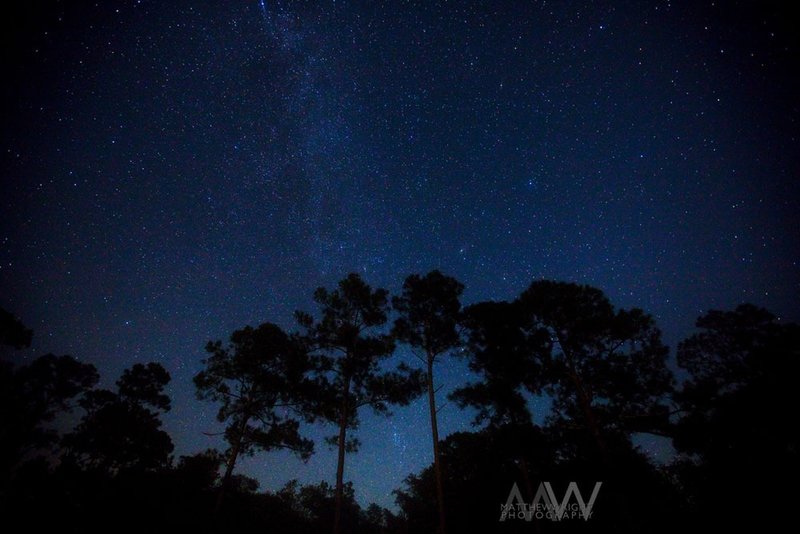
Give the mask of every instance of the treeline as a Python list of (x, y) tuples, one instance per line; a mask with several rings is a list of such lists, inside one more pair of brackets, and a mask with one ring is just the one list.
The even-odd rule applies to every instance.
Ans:
[[(331, 290), (320, 288), (314, 294), (316, 313), (296, 312), (297, 329), (289, 332), (271, 322), (234, 331), (227, 342), (209, 341), (202, 371), (193, 378), (199, 400), (215, 404), (228, 448), (173, 458), (173, 441), (162, 428), (161, 415), (170, 409), (168, 372), (158, 363), (137, 364), (124, 371), (111, 389), (98, 388), (98, 370), (69, 356), (45, 355), (26, 365), (15, 365), (10, 357), (0, 360), (0, 503), (4, 523), (69, 532), (233, 532), (245, 529), (285, 532), (668, 532), (682, 526), (759, 531), (792, 517), (798, 461), (796, 380), (800, 359), (800, 326), (782, 323), (767, 311), (746, 303), (731, 311), (710, 311), (696, 320), (697, 331), (677, 346), (678, 382), (667, 362), (669, 352), (652, 317), (640, 309), (618, 309), (596, 287), (537, 280), (514, 301), (491, 301), (462, 306), (463, 284), (437, 271), (407, 277), (398, 296), (368, 285), (353, 273)], [(367, 408), (388, 416), (390, 406), (406, 404), (425, 394), (431, 423), (432, 464), (396, 489), (397, 514), (374, 505), (361, 509), (344, 477), (347, 454), (358, 451), (359, 412)], [(257, 482), (235, 471), (240, 457), (284, 448), (307, 460), (316, 444), (302, 433), (305, 424), (326, 423), (337, 431), (328, 441), (338, 449), (336, 471), (331, 465), (331, 483), (302, 486), (293, 481), (278, 491), (259, 491)], [(451, 392), (448, 399), (475, 412), (475, 432), (460, 432), (438, 440), (436, 370), (453, 358), (465, 359), (478, 379)], [(554, 504), (545, 491), (550, 487), (567, 506), (571, 482), (586, 501), (596, 483), (602, 481), (589, 515), (574, 514), (555, 521), (552, 514), (509, 513), (507, 502)], [(31, 344), (32, 332), (10, 313), (0, 309), (0, 342), (8, 353)], [(641, 434), (654, 434), (675, 448), (673, 461), (656, 466), (633, 442)], [(534, 423), (530, 400), (540, 396), (552, 402), (543, 426)], [(385, 362), (402, 343), (420, 360), (388, 368)]]

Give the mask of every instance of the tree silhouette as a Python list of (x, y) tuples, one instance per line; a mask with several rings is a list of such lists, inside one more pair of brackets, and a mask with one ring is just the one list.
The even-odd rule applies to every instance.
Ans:
[(207, 450), (188, 456), (181, 456), (174, 471), (179, 475), (179, 479), (182, 486), (194, 490), (211, 490), (215, 485), (218, 480), (220, 467), (224, 462), (224, 455), (215, 449), (207, 449)]
[(540, 376), (543, 388), (552, 398), (552, 413), (549, 419), (550, 424), (562, 427), (581, 427), (588, 430), (595, 445), (597, 464), (603, 467), (603, 478), (617, 510), (618, 529), (633, 532), (642, 527), (634, 524), (635, 515), (630, 508), (630, 481), (626, 482), (615, 458), (633, 432), (665, 433), (669, 423), (669, 409), (666, 403), (668, 394), (672, 391), (673, 376), (664, 363), (669, 350), (661, 343), (661, 334), (651, 317), (639, 309), (616, 310), (601, 290), (586, 285), (549, 281), (536, 281), (518, 299), (532, 326), (544, 329), (549, 337), (549, 346), (540, 355), (544, 371)]
[(639, 309), (616, 310), (601, 290), (589, 286), (549, 281), (534, 282), (520, 297), (519, 303), (532, 325), (546, 331), (550, 341), (539, 354), (543, 369), (540, 382), (553, 398), (554, 417), (570, 424), (580, 424), (589, 430), (602, 456), (606, 455), (606, 433), (663, 432), (667, 425), (669, 411), (665, 403), (673, 384), (672, 374), (664, 364), (669, 350), (661, 342), (661, 334), (651, 317)]
[(379, 333), (378, 329), (387, 323), (388, 295), (385, 289), (373, 289), (356, 274), (349, 274), (332, 292), (320, 287), (314, 292), (314, 301), (320, 305), (320, 317), (317, 321), (307, 313), (297, 312), (297, 321), (305, 328), (311, 349), (320, 359), (324, 373), (319, 392), (319, 412), (324, 418), (338, 426), (339, 431), (336, 440), (338, 451), (335, 500), (334, 533), (339, 534), (341, 526), (345, 453), (357, 450), (359, 441), (347, 438), (347, 430), (358, 428), (358, 409), (369, 405), (376, 413), (387, 414), (389, 404), (405, 405), (421, 393), (423, 381), (421, 373), (402, 364), (394, 371), (383, 371), (380, 367), (381, 362), (394, 352), (394, 342), (391, 336)]
[(466, 308), (462, 320), (467, 332), (466, 350), (462, 353), (469, 358), (469, 368), (481, 377), (483, 381), (469, 384), (454, 391), (450, 397), (461, 406), (470, 406), (479, 410), (473, 424), (478, 425), (487, 421), (494, 426), (530, 424), (531, 418), (524, 392), (539, 393), (542, 386), (542, 366), (541, 355), (549, 350), (549, 340), (544, 329), (528, 327), (529, 322), (519, 302), (479, 302)]
[[(553, 472), (554, 455), (540, 432), (520, 433), (507, 427), (491, 426), (477, 432), (455, 432), (441, 442), (442, 457), (448, 467), (444, 474), (451, 500), (456, 506), (451, 506), (448, 527), (455, 532), (531, 532), (533, 524), (523, 521), (498, 522), (500, 505), (506, 502), (510, 490), (518, 478), (518, 467), (515, 456), (507, 453), (514, 448), (526, 448), (536, 454), (545, 472)], [(436, 524), (430, 519), (434, 513), (435, 489), (435, 472), (431, 467), (427, 467), (419, 473), (408, 475), (402, 487), (394, 492), (401, 517), (405, 521), (408, 532), (434, 532)]]
[(206, 368), (194, 377), (198, 398), (221, 404), (216, 419), (226, 424), (225, 439), (230, 445), (226, 461), (226, 467), (215, 508), (220, 509), (239, 455), (282, 448), (291, 450), (305, 461), (312, 454), (314, 445), (312, 441), (302, 437), (299, 432), (299, 421), (294, 415), (308, 418), (310, 413), (302, 410), (303, 395), (308, 389), (311, 360), (298, 339), (287, 334), (275, 324), (265, 323), (256, 328), (248, 326), (232, 333), (229, 346), (224, 348), (221, 341), (209, 342), (206, 349), (210, 355), (204, 362)]
[(125, 370), (116, 384), (117, 391), (98, 389), (87, 392), (78, 404), (87, 412), (73, 431), (64, 437), (63, 444), (66, 449), (64, 460), (85, 469), (93, 469), (113, 475), (130, 470), (152, 470), (168, 466), (173, 445), (169, 435), (161, 429), (160, 413), (170, 410), (170, 398), (162, 391), (170, 380), (169, 374), (160, 364), (151, 362), (147, 364), (136, 364)]
[[(550, 481), (560, 500), (567, 481), (576, 481), (586, 496), (594, 481), (602, 480), (602, 467), (597, 462), (591, 437), (584, 431), (571, 430), (571, 438), (581, 440), (581, 445), (566, 440), (562, 427), (528, 427), (528, 432), (520, 432), (520, 427), (490, 425), (476, 432), (456, 432), (443, 439), (441, 446), (442, 458), (448, 468), (444, 473), (451, 504), (448, 527), (455, 532), (564, 533), (619, 532), (608, 488), (603, 484), (589, 521), (575, 520), (555, 521), (545, 517), (528, 521), (519, 516), (500, 521), (500, 505), (507, 502), (511, 488), (519, 481), (516, 451), (524, 449), (536, 458), (539, 471), (536, 482)], [(615, 468), (621, 472), (619, 476), (636, 489), (631, 496), (631, 514), (644, 527), (638, 532), (669, 533), (685, 523), (685, 518), (680, 516), (679, 494), (663, 474), (629, 443), (623, 441), (610, 444), (615, 448)], [(407, 477), (402, 487), (394, 491), (401, 525), (395, 532), (433, 532), (435, 528), (435, 473), (431, 465)], [(522, 497), (527, 504), (532, 502), (532, 497)]]
[[(676, 398), (684, 413), (676, 426), (675, 445), (678, 450), (691, 456), (681, 466), (684, 485), (689, 488), (700, 524), (718, 529), (778, 527), (782, 521), (781, 514), (795, 505), (791, 492), (780, 491), (775, 484), (776, 474), (781, 473), (789, 477), (800, 473), (800, 442), (792, 421), (796, 419), (796, 378), (800, 372), (800, 325), (782, 324), (768, 311), (746, 303), (729, 312), (711, 311), (698, 319), (696, 325), (699, 330), (678, 346), (678, 364), (690, 374)], [(710, 514), (712, 510), (731, 511), (726, 514)]]
[(4, 345), (16, 349), (29, 348), (32, 340), (33, 331), (29, 329), (15, 316), (10, 312), (0, 306), (0, 345)]
[[(212, 449), (172, 461), (172, 442), (159, 420), (172, 404), (164, 391), (171, 377), (159, 363), (137, 364), (124, 371), (113, 389), (96, 389), (98, 370), (69, 356), (46, 355), (20, 366), (0, 359), (0, 504), (9, 525), (24, 522), (33, 528), (105, 533), (111, 523), (119, 531), (214, 531), (224, 497), (225, 531), (272, 529), (289, 533), (319, 532), (334, 523), (334, 531), (369, 534), (436, 531), (569, 532), (636, 530), (667, 533), (688, 522), (706, 530), (777, 530), (795, 498), (775, 481), (800, 473), (800, 442), (792, 422), (796, 417), (795, 378), (800, 371), (800, 328), (750, 304), (728, 311), (711, 311), (697, 319), (697, 330), (677, 347), (677, 362), (687, 376), (678, 392), (672, 392), (672, 377), (664, 363), (666, 352), (652, 318), (640, 310), (617, 310), (600, 290), (588, 286), (548, 281), (535, 282), (517, 300), (481, 302), (460, 309), (461, 284), (435, 271), (408, 277), (393, 304), (398, 316), (388, 332), (389, 297), (384, 289), (373, 289), (353, 273), (331, 290), (317, 289), (318, 316), (296, 313), (304, 334), (290, 334), (270, 323), (233, 331), (228, 344), (209, 342), (204, 367), (194, 378), (198, 398), (216, 403), (229, 447), (225, 454)], [(375, 505), (362, 509), (355, 500), (352, 483), (343, 482), (346, 453), (356, 450), (359, 409), (366, 405), (385, 415), (392, 403), (405, 404), (424, 392), (426, 384), (434, 448), (434, 464), (409, 477), (396, 493), (397, 515)], [(234, 470), (242, 455), (284, 447), (307, 459), (314, 444), (299, 433), (300, 423), (321, 420), (338, 426), (336, 485), (290, 483), (278, 491), (260, 490), (257, 481)], [(532, 502), (536, 483), (550, 481), (561, 496), (568, 480), (582, 485), (603, 481), (591, 521), (498, 521), (498, 506), (507, 502), (512, 485), (518, 484), (525, 501)], [(477, 432), (458, 432), (438, 441), (433, 366), (447, 354), (463, 355), (478, 378), (448, 396), (462, 407), (475, 407)], [(630, 437), (640, 431), (670, 436), (679, 455), (668, 467), (653, 465)], [(406, 343), (425, 364), (425, 370), (387, 369), (397, 341)], [(1, 341), (11, 347), (25, 347), (31, 334), (12, 314), (0, 315), (8, 326)], [(533, 423), (530, 396), (552, 398), (552, 410), (541, 427)], [(77, 405), (85, 410), (77, 425), (66, 415)], [(670, 413), (665, 405), (669, 394), (680, 410)], [(75, 427), (59, 440), (68, 424)]]
[(439, 530), (442, 534), (446, 533), (446, 520), (440, 456), (434, 381), (434, 364), (437, 358), (451, 351), (460, 345), (460, 338), (457, 328), (461, 306), (460, 299), (464, 286), (453, 278), (434, 270), (423, 277), (416, 275), (409, 275), (404, 282), (401, 296), (392, 299), (393, 307), (401, 315), (396, 319), (392, 332), (399, 341), (407, 343), (426, 366), (426, 378), (433, 444), (434, 466), (436, 477), (439, 520)]
[[(479, 382), (471, 383), (454, 391), (449, 397), (462, 407), (469, 406), (478, 410), (473, 424), (477, 426), (486, 422), (499, 433), (504, 432), (515, 434), (519, 438), (516, 443), (523, 443), (525, 435), (535, 431), (525, 393), (537, 394), (541, 392), (542, 363), (539, 356), (549, 349), (549, 337), (543, 328), (531, 327), (529, 318), (525, 315), (519, 302), (479, 302), (465, 309), (462, 321), (467, 333), (466, 350), (463, 354), (469, 357), (469, 368), (483, 379)], [(532, 451), (520, 446), (505, 449), (507, 454), (518, 461), (528, 499), (535, 495), (531, 478), (530, 455)], [(511, 444), (514, 440), (507, 440), (502, 443)]]
[(99, 377), (93, 365), (80, 363), (70, 356), (57, 356), (50, 354), (38, 358), (28, 365), (15, 368), (10, 363), (0, 362), (0, 405), (3, 411), (0, 421), (0, 458), (3, 481), (8, 480), (12, 469), (27, 455), (36, 450), (54, 444), (57, 439), (57, 431), (50, 426), (60, 413), (69, 412), (74, 408), (74, 401), (96, 384)]

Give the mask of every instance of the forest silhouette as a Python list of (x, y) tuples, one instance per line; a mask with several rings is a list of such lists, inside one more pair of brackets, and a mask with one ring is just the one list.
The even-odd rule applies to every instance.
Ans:
[[(31, 345), (33, 332), (10, 312), (0, 308), (0, 501), (5, 530), (13, 525), (64, 532), (238, 532), (246, 530), (293, 533), (574, 532), (671, 532), (685, 526), (717, 530), (760, 531), (778, 526), (791, 517), (799, 471), (795, 384), (800, 366), (800, 325), (782, 322), (766, 310), (747, 303), (727, 311), (712, 310), (697, 318), (695, 331), (679, 344), (672, 360), (653, 317), (639, 309), (618, 309), (597, 287), (552, 281), (535, 281), (513, 301), (460, 302), (464, 285), (439, 271), (407, 277), (398, 296), (368, 285), (358, 274), (349, 274), (332, 289), (320, 288), (313, 294), (318, 310), (296, 313), (293, 332), (270, 322), (239, 328), (226, 340), (208, 341), (202, 370), (193, 379), (199, 403), (216, 408), (227, 448), (173, 458), (173, 440), (162, 428), (161, 416), (172, 407), (165, 390), (171, 376), (159, 363), (133, 364), (110, 389), (100, 388), (98, 369), (71, 356), (44, 355), (28, 363), (17, 362), (15, 352)], [(373, 504), (365, 508), (355, 501), (353, 484), (344, 482), (348, 455), (358, 453), (359, 413), (366, 408), (390, 418), (390, 407), (406, 405), (424, 394), (430, 414), (432, 446), (431, 465), (409, 476), (395, 492), (396, 512)], [(293, 480), (275, 491), (260, 491), (256, 480), (236, 471), (242, 456), (259, 455), (268, 464), (271, 450), (286, 449), (305, 460), (318, 446), (304, 434), (305, 427), (326, 424), (337, 433), (328, 440), (339, 452), (327, 480), (304, 486)], [(457, 359), (465, 360), (476, 378), (453, 391), (448, 400), (476, 413), (473, 430), (438, 438), (434, 364), (441, 367)], [(596, 482), (603, 482), (589, 515), (556, 519), (550, 514), (501, 514), (515, 486), (524, 503), (541, 502), (543, 482), (561, 499), (572, 482), (586, 500)], [(650, 433), (670, 442), (676, 453), (667, 464), (656, 464), (634, 444), (636, 436)], [(535, 422), (529, 399), (545, 395), (553, 404), (542, 425)], [(402, 344), (417, 358), (390, 368), (386, 363)]]

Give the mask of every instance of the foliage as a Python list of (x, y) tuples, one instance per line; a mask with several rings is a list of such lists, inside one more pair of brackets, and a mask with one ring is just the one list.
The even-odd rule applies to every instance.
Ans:
[(357, 429), (359, 408), (369, 405), (376, 413), (388, 415), (388, 407), (393, 404), (406, 405), (422, 391), (423, 382), (421, 373), (402, 364), (392, 371), (383, 370), (380, 363), (393, 354), (395, 346), (392, 337), (378, 330), (387, 322), (388, 294), (384, 289), (373, 289), (356, 274), (349, 274), (332, 292), (320, 287), (314, 292), (314, 300), (320, 307), (320, 318), (316, 321), (307, 313), (297, 312), (296, 317), (301, 326), (305, 328), (308, 345), (319, 360), (323, 372), (318, 383), (317, 414), (338, 426), (338, 455), (336, 481), (336, 506), (334, 522), (334, 533), (340, 532), (343, 509), (343, 476), (345, 452), (355, 452), (359, 443), (347, 439), (347, 430)]
[(309, 359), (297, 339), (287, 334), (275, 324), (265, 323), (256, 328), (248, 326), (232, 333), (229, 346), (224, 347), (221, 341), (209, 342), (206, 349), (210, 356), (204, 362), (205, 368), (194, 377), (198, 398), (220, 404), (216, 419), (226, 424), (225, 438), (230, 443), (238, 442), (239, 454), (251, 454), (257, 450), (268, 451), (278, 448), (291, 449), (302, 458), (308, 458), (313, 451), (313, 443), (299, 434), (299, 417), (308, 419), (308, 414), (302, 412), (303, 399), (300, 394), (308, 388)]
[[(705, 526), (715, 525), (724, 528), (777, 528), (781, 523), (781, 513), (795, 505), (790, 492), (780, 491), (775, 482), (778, 476), (800, 473), (800, 444), (793, 425), (786, 423), (795, 419), (797, 402), (794, 381), (800, 370), (800, 327), (795, 324), (782, 324), (766, 310), (750, 305), (741, 305), (731, 312), (711, 311), (698, 319), (696, 325), (699, 330), (678, 346), (678, 364), (690, 374), (676, 398), (683, 412), (677, 424), (674, 443), (686, 456), (675, 466), (690, 494), (698, 522)], [(721, 509), (738, 510), (737, 514), (712, 516), (707, 511)]]
[(16, 349), (20, 349), (30, 347), (32, 339), (33, 332), (24, 325), (15, 315), (1, 307), (0, 308), (0, 345), (4, 345)]
[(463, 355), (469, 358), (469, 368), (483, 379), (459, 388), (451, 396), (461, 407), (470, 406), (479, 410), (473, 424), (478, 425), (486, 421), (494, 425), (513, 424), (524, 424), (530, 422), (530, 415), (524, 393), (539, 393), (541, 389), (541, 376), (543, 364), (540, 356), (549, 350), (550, 341), (544, 329), (530, 329), (519, 302), (480, 302), (465, 309), (463, 323), (467, 331), (467, 345)]
[(0, 404), (3, 408), (0, 420), (0, 464), (2, 468), (1, 478), (5, 480), (10, 476), (10, 472), (25, 456), (53, 445), (58, 441), (57, 427), (54, 423), (58, 417), (72, 411), (75, 406), (75, 401), (85, 395), (98, 381), (98, 374), (94, 366), (79, 362), (70, 356), (57, 356), (50, 354), (38, 358), (30, 364), (15, 368), (10, 364), (0, 361)]
[(125, 370), (116, 384), (117, 392), (98, 388), (87, 392), (79, 403), (86, 413), (74, 430), (64, 437), (63, 444), (65, 448), (64, 461), (75, 464), (84, 469), (93, 469), (112, 474), (130, 470), (152, 470), (167, 467), (171, 460), (170, 455), (174, 447), (171, 438), (161, 427), (160, 415), (170, 409), (170, 399), (163, 392), (171, 377), (159, 363), (137, 364)]
[(539, 281), (533, 283), (518, 299), (523, 311), (534, 326), (546, 330), (549, 342), (538, 355), (544, 371), (539, 375), (539, 385), (553, 397), (554, 418), (584, 425), (595, 433), (620, 432), (663, 431), (667, 424), (669, 411), (667, 400), (673, 386), (672, 374), (666, 366), (668, 348), (661, 343), (661, 334), (652, 317), (639, 309), (616, 310), (601, 290), (589, 286), (549, 281)]
[[(800, 370), (800, 325), (783, 323), (764, 309), (745, 304), (731, 311), (711, 311), (696, 320), (697, 330), (677, 347), (677, 362), (687, 377), (675, 393), (660, 333), (652, 317), (639, 309), (616, 309), (598, 288), (548, 281), (534, 282), (517, 300), (479, 302), (460, 309), (461, 284), (435, 271), (425, 276), (411, 275), (393, 305), (400, 315), (388, 334), (389, 293), (369, 286), (355, 274), (347, 277), (333, 290), (318, 289), (319, 318), (297, 313), (304, 334), (288, 334), (271, 322), (234, 331), (226, 347), (219, 341), (208, 343), (204, 369), (194, 378), (199, 398), (216, 403), (230, 448), (225, 454), (212, 449), (172, 461), (172, 440), (162, 428), (161, 417), (170, 407), (168, 372), (158, 363), (136, 364), (123, 372), (113, 389), (97, 388), (98, 370), (69, 356), (46, 355), (22, 365), (0, 360), (0, 459), (2, 463), (0, 502), (8, 524), (24, 522), (28, 528), (91, 532), (156, 532), (269, 530), (291, 533), (320, 532), (336, 523), (341, 531), (357, 533), (434, 532), (445, 524), (437, 519), (437, 501), (446, 503), (447, 526), (451, 531), (548, 532), (621, 531), (670, 532), (687, 523), (708, 530), (776, 530), (794, 495), (775, 485), (780, 476), (800, 473), (793, 380)], [(477, 432), (455, 432), (439, 442), (440, 475), (433, 465), (409, 476), (395, 493), (399, 514), (374, 505), (363, 508), (355, 501), (355, 488), (343, 480), (345, 453), (357, 450), (357, 440), (346, 433), (357, 428), (361, 406), (388, 416), (391, 404), (407, 404), (422, 391), (426, 377), (402, 364), (388, 370), (385, 364), (394, 353), (394, 337), (412, 346), (429, 365), (427, 385), (432, 385), (432, 360), (451, 352), (465, 356), (477, 378), (452, 394), (459, 405), (478, 409)], [(313, 444), (300, 434), (301, 424), (321, 421), (337, 424), (339, 457), (335, 487), (326, 482), (302, 486), (294, 480), (277, 492), (260, 491), (256, 479), (232, 474), (237, 455), (286, 448), (307, 459)], [(500, 511), (515, 483), (529, 502), (541, 481), (551, 481), (560, 493), (571, 480), (587, 488), (600, 479), (604, 483), (590, 522), (498, 522)], [(669, 436), (679, 454), (670, 465), (656, 465), (632, 444), (631, 435), (643, 431)], [(532, 424), (530, 396), (550, 397), (554, 408), (542, 427)], [(30, 332), (14, 318), (15, 333), (2, 339), (13, 346), (26, 346)], [(68, 416), (77, 406), (83, 410), (77, 424)], [(227, 490), (226, 507), (216, 508), (223, 490)]]

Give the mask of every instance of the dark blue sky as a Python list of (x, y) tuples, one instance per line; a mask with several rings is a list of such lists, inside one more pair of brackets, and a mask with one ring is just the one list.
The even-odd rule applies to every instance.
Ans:
[[(550, 278), (596, 285), (621, 307), (638, 306), (655, 315), (671, 347), (689, 331), (696, 317), (709, 308), (729, 308), (748, 300), (791, 320), (800, 320), (800, 237), (798, 24), (777, 2), (448, 2), (265, 2), (244, 0), (225, 2), (32, 2), (16, 17), (4, 17), (3, 114), (0, 196), (0, 303), (35, 330), (34, 348), (19, 358), (29, 359), (45, 352), (68, 353), (96, 365), (108, 383), (133, 362), (160, 361), (170, 371), (174, 410), (164, 419), (181, 455), (219, 444), (201, 432), (218, 430), (214, 407), (195, 401), (191, 377), (199, 370), (204, 344), (247, 324), (272, 321), (291, 328), (294, 309), (311, 310), (311, 292), (356, 270), (370, 283), (397, 292), (406, 274), (439, 268), (466, 284), (465, 301), (513, 298), (535, 279)], [(387, 420), (366, 415), (361, 429), (362, 451), (347, 458), (346, 472), (360, 501), (391, 505), (391, 490), (432, 460), (426, 407), (422, 399)], [(334, 428), (310, 428), (319, 452), (306, 464), (280, 453), (256, 456), (241, 467), (271, 490), (293, 477), (307, 483), (335, 479), (335, 458), (322, 441)], [(470, 415), (448, 405), (439, 415), (443, 435), (469, 427)], [(463, 363), (441, 364), (442, 395), (469, 378)]]

